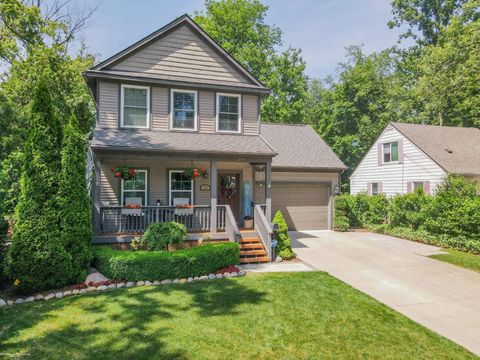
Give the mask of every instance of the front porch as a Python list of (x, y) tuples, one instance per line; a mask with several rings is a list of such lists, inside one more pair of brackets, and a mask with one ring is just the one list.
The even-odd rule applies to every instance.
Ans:
[[(254, 225), (249, 240), (257, 238), (261, 240), (267, 256), (271, 258), (271, 240), (272, 236), (270, 191), (271, 173), (270, 160), (254, 158), (248, 159), (206, 159), (198, 157), (194, 160), (186, 160), (182, 157), (177, 157), (148, 154), (114, 154), (96, 151), (95, 155), (95, 178), (93, 190), (94, 214), (94, 244), (110, 244), (129, 243), (136, 236), (142, 235), (151, 223), (175, 221), (186, 226), (188, 233), (188, 240), (226, 240), (239, 243), (244, 242), (240, 229), (243, 225), (244, 217), (253, 217)], [(135, 180), (126, 180), (116, 176), (112, 169), (123, 166), (135, 168), (139, 175)], [(191, 179), (184, 176), (184, 170), (193, 167), (202, 169), (202, 175)], [(136, 201), (138, 205), (131, 207), (131, 201)]]

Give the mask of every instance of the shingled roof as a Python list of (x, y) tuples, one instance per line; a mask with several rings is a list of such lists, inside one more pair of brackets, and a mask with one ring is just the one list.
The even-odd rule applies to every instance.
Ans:
[(476, 128), (454, 127), (400, 123), (392, 122), (391, 125), (406, 137), (428, 156), (446, 171), (449, 173), (465, 175), (480, 175), (480, 129)]
[(259, 136), (244, 136), (221, 134), (184, 133), (176, 132), (154, 131), (142, 131), (114, 129), (99, 129), (94, 132), (94, 136), (91, 145), (92, 149), (130, 150), (153, 151), (175, 153), (191, 153), (237, 155), (250, 155), (273, 156), (277, 153)]
[(279, 154), (272, 159), (272, 167), (277, 168), (316, 169), (343, 170), (347, 168), (343, 163), (320, 137), (310, 126), (304, 125), (270, 124), (261, 124), (261, 135)]

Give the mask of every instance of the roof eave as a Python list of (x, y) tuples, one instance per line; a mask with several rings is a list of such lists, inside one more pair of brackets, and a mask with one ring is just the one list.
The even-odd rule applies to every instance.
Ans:
[(241, 86), (220, 84), (192, 82), (177, 80), (171, 80), (148, 77), (132, 76), (127, 75), (106, 73), (98, 70), (87, 70), (82, 74), (87, 81), (91, 79), (104, 79), (135, 82), (148, 83), (172, 86), (180, 86), (196, 88), (215, 89), (234, 91), (245, 93), (265, 94), (267, 95), (271, 93), (270, 89), (262, 87), (248, 86)]

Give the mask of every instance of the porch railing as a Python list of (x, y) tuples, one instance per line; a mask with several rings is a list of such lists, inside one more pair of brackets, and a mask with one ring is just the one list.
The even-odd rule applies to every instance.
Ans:
[(254, 219), (255, 229), (261, 239), (268, 256), (270, 260), (272, 256), (272, 243), (273, 231), (270, 223), (267, 219), (265, 215), (261, 205), (255, 205), (254, 212)]
[[(151, 223), (174, 221), (185, 225), (188, 231), (210, 231), (210, 223), (211, 207), (197, 205), (193, 207), (193, 214), (175, 214), (175, 207), (159, 206), (144, 206), (140, 209), (126, 209), (121, 206), (102, 206), (100, 209), (100, 230), (101, 234), (140, 234), (144, 232)], [(217, 212), (218, 217), (217, 224), (218, 229), (225, 229), (225, 221), (221, 222), (222, 216), (222, 212)]]
[(240, 240), (241, 235), (239, 229), (232, 211), (229, 205), (222, 205), (222, 206), (225, 210), (225, 230), (228, 235), (230, 241), (233, 242), (239, 242)]

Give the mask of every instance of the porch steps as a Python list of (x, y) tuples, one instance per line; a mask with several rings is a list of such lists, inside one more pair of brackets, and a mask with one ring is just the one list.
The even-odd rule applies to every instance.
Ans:
[(240, 240), (240, 264), (258, 263), (262, 263), (269, 262), (269, 259), (265, 250), (262, 242), (260, 238), (257, 234), (251, 231), (243, 233), (242, 231), (241, 234), (242, 238)]

